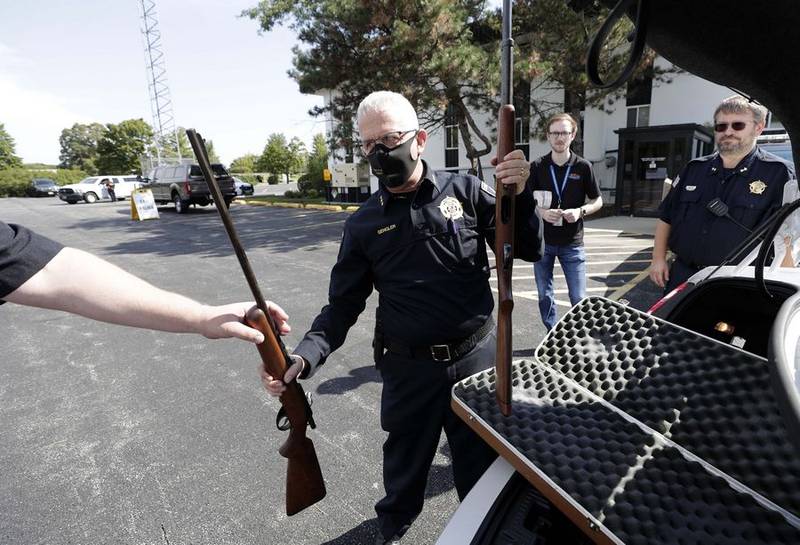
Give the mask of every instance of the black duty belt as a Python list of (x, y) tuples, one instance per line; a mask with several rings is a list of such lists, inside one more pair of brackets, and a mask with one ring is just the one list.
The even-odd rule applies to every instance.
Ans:
[(468, 353), (494, 329), (494, 320), (490, 316), (482, 326), (466, 338), (442, 344), (426, 345), (414, 347), (400, 341), (384, 337), (384, 348), (390, 352), (416, 359), (431, 359), (436, 362), (453, 363)]

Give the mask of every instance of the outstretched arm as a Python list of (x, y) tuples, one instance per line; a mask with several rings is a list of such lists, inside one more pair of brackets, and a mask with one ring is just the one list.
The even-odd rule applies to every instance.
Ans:
[[(14, 291), (3, 298), (7, 301), (24, 305), (63, 311), (114, 324), (179, 333), (196, 333), (212, 339), (233, 337), (256, 343), (263, 342), (263, 334), (245, 325), (242, 320), (252, 303), (237, 303), (219, 306), (208, 306), (178, 294), (160, 289), (96, 256), (73, 248), (64, 248), (44, 267)], [(286, 313), (274, 303), (267, 303), (281, 335), (290, 332)]]

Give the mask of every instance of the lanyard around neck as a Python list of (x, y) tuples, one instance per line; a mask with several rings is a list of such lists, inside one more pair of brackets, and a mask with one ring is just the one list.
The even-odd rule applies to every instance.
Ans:
[(553, 164), (552, 163), (549, 167), (553, 184), (557, 194), (559, 207), (562, 202), (562, 196), (565, 190), (566, 186), (569, 176), (571, 170), (572, 164), (568, 164), (563, 180), (560, 187), (557, 181), (555, 171)]

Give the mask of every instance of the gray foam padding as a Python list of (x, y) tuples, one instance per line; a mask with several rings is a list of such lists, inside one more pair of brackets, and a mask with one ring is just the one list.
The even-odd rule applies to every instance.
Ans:
[(800, 544), (800, 464), (772, 394), (768, 364), (764, 359), (678, 327), (638, 311), (602, 298), (588, 298), (572, 309), (542, 341), (533, 361), (521, 360), (513, 363), (513, 413), (503, 418), (495, 401), (493, 369), (473, 376), (454, 386), (454, 398), (484, 429), (511, 449), (518, 462), (534, 470), (545, 484), (545, 496), (561, 495), (592, 526), (616, 543), (745, 544)]

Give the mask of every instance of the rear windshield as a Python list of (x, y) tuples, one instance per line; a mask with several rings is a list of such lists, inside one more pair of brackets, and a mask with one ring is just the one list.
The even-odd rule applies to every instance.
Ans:
[[(228, 176), (228, 173), (225, 169), (222, 164), (211, 164), (212, 170), (216, 176)], [(190, 176), (201, 176), (203, 175), (199, 165), (192, 165), (190, 171)]]

